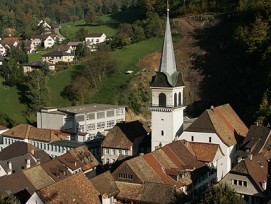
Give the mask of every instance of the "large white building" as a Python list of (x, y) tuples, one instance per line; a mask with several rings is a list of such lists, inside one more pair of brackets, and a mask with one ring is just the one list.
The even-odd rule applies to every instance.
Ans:
[(248, 131), (248, 129), (244, 123), (234, 111), (229, 104), (227, 104), (220, 106), (211, 108), (202, 113), (197, 120), (194, 121), (182, 134), (179, 139), (184, 139), (190, 142), (206, 143), (219, 145), (224, 156), (218, 160), (217, 169), (217, 181), (220, 181), (231, 169), (236, 162), (236, 152), (238, 141), (244, 139)]
[(166, 28), (164, 42), (159, 71), (153, 76), (151, 84), (152, 96), (152, 103), (151, 107), (152, 119), (152, 138), (151, 147), (152, 151), (160, 147), (170, 143), (175, 140), (175, 138), (181, 134), (183, 126), (183, 111), (185, 107), (183, 105), (183, 91), (184, 85), (182, 79), (182, 75), (176, 70), (176, 66), (174, 53), (169, 19), (169, 12), (167, 18)]
[(125, 121), (125, 106), (112, 105), (106, 104), (90, 104), (84, 105), (75, 106), (60, 108), (42, 108), (40, 112), (37, 112), (37, 127), (40, 128), (56, 129), (75, 133), (78, 132), (85, 132), (90, 134), (90, 136), (95, 136), (99, 132), (104, 133), (106, 129), (112, 128), (115, 124), (120, 122)]

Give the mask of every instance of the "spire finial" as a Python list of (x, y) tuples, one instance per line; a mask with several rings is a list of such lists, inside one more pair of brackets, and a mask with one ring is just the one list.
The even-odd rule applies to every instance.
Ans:
[(167, 12), (169, 12), (169, 4), (168, 0), (167, 1)]

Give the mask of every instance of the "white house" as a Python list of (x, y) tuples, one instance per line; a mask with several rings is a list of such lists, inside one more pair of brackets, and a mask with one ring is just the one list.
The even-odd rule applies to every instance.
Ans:
[(54, 38), (50, 35), (46, 36), (45, 36), (43, 40), (43, 45), (45, 49), (48, 48), (54, 47), (52, 46), (56, 43), (55, 42)]
[(91, 34), (87, 34), (85, 37), (85, 41), (86, 43), (97, 44), (104, 42), (106, 39), (106, 35), (103, 33), (89, 33)]
[(125, 106), (112, 105), (108, 104), (86, 104), (88, 105), (83, 105), (67, 107), (59, 108), (42, 108), (41, 111), (37, 112), (37, 128), (47, 128), (61, 130), (70, 132), (74, 133), (79, 132), (86, 132), (90, 134), (90, 136), (96, 136), (98, 132), (104, 133), (106, 129), (112, 128), (115, 124), (125, 120)]
[(231, 169), (236, 162), (235, 157), (236, 151), (236, 147), (238, 140), (244, 139), (247, 134), (248, 130), (246, 126), (234, 111), (228, 103), (224, 105), (209, 109), (200, 115), (198, 119), (193, 122), (182, 134), (178, 139), (184, 139), (190, 142), (206, 143), (213, 144), (219, 144), (224, 157), (218, 160), (218, 166), (221, 166), (220, 171), (217, 172), (217, 181), (221, 180)]
[(50, 64), (55, 64), (59, 62), (61, 62), (72, 63), (74, 59), (75, 55), (64, 51), (53, 51), (48, 53), (47, 53), (43, 55), (42, 56), (42, 61), (45, 62), (49, 63)]

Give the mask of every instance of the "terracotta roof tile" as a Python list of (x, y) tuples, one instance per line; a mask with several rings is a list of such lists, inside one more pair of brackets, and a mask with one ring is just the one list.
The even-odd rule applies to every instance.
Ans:
[(213, 161), (215, 157), (217, 152), (220, 151), (219, 145), (217, 144), (200, 143), (194, 142), (188, 142), (188, 146), (190, 150), (191, 150), (199, 161), (207, 162), (211, 162)]
[(103, 196), (103, 195), (107, 195), (108, 197), (115, 196), (119, 193), (119, 190), (117, 186), (113, 177), (109, 171), (107, 171), (91, 179), (90, 180), (99, 193)]
[(151, 183), (147, 182), (143, 184), (134, 184), (122, 182), (115, 182), (120, 190), (119, 196), (118, 194), (117, 198), (124, 200), (130, 200), (144, 203), (163, 204), (171, 203), (173, 195), (174, 189), (174, 187), (172, 186), (167, 185), (159, 183)]
[(68, 170), (59, 160), (55, 159), (54, 159), (47, 162), (43, 163), (40, 165), (43, 169), (54, 181), (58, 181), (70, 176), (72, 174)]
[(86, 146), (81, 146), (70, 150), (64, 154), (56, 158), (60, 161), (60, 162), (64, 164), (69, 168), (73, 170), (80, 168), (84, 171), (86, 171), (98, 166), (99, 163), (98, 162), (96, 159), (87, 148)]
[(7, 131), (2, 134), (4, 136), (16, 138), (25, 139), (30, 139), (44, 141), (51, 142), (60, 140), (63, 139), (54, 134), (53, 130), (48, 129), (44, 129), (36, 128), (30, 125), (26, 124), (20, 124), (16, 126)]
[(206, 110), (205, 112), (201, 114), (197, 120), (188, 127), (186, 131), (191, 132), (204, 132), (217, 133), (218, 135), (221, 139), (227, 146), (231, 146), (237, 143), (235, 133), (243, 137), (245, 137), (248, 131), (248, 129), (246, 126), (228, 103), (211, 109)]
[(253, 155), (252, 159), (246, 158), (248, 159), (243, 160), (236, 165), (230, 172), (233, 173), (239, 173), (243, 174), (248, 175), (250, 176), (261, 191), (264, 191), (263, 187), (262, 189), (262, 184), (265, 180), (266, 183), (268, 180), (268, 163), (267, 158), (265, 158), (263, 154), (258, 154), (254, 156)]
[(146, 123), (142, 121), (136, 121), (120, 123), (116, 124), (108, 133), (105, 138), (102, 144), (102, 147), (106, 147), (122, 149), (130, 149), (133, 144), (133, 143), (137, 137), (143, 136), (150, 137), (149, 132), (150, 134), (150, 129)]
[(146, 161), (142, 156), (137, 156), (139, 157), (136, 157), (127, 161), (126, 162), (128, 166), (130, 166), (131, 169), (133, 169), (134, 173), (139, 177), (142, 182), (150, 182), (163, 183), (163, 182), (159, 176), (157, 174)]
[(11, 38), (3, 38), (3, 41), (2, 39), (1, 44), (5, 45), (6, 44), (10, 45), (16, 43), (14, 42), (19, 42), (20, 41), (19, 38), (13, 37), (9, 37)]
[(178, 182), (174, 180), (174, 179), (167, 175), (163, 169), (164, 168), (156, 159), (151, 153), (144, 155), (143, 157), (153, 169), (159, 176), (164, 183), (170, 185), (174, 186), (175, 184), (178, 187), (183, 186), (183, 184), (182, 182)]
[(87, 204), (91, 203), (92, 204), (99, 204), (101, 203), (99, 199), (99, 194), (98, 192), (93, 185), (85, 175), (81, 172), (74, 175), (57, 182), (38, 191), (37, 192), (37, 193), (40, 197), (42, 201), (48, 204), (55, 204), (64, 203), (69, 204), (74, 203)]

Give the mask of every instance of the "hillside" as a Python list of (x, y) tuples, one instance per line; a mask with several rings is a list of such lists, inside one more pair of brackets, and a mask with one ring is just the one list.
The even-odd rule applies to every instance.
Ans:
[[(173, 30), (173, 32), (179, 32), (182, 37), (174, 44), (175, 56), (176, 60), (177, 68), (182, 74), (185, 85), (184, 98), (184, 103), (190, 107), (194, 102), (201, 100), (200, 91), (200, 86), (203, 81), (204, 77), (203, 73), (199, 70), (193, 68), (195, 60), (195, 55), (200, 56), (198, 55), (204, 56), (206, 51), (199, 46), (197, 42), (196, 36), (200, 30), (201, 30), (214, 25), (217, 24), (218, 20), (213, 18), (208, 18), (211, 16), (206, 16), (204, 20), (198, 21), (194, 17), (190, 16), (191, 17), (182, 17), (174, 20), (174, 24), (177, 24), (177, 30)], [(150, 92), (149, 83), (154, 72), (158, 70), (159, 66), (161, 53), (161, 49), (153, 53), (147, 55), (138, 62), (137, 66), (141, 68), (142, 71), (133, 79), (130, 85), (130, 92), (135, 92), (139, 90), (146, 92), (150, 99)], [(143, 112), (147, 118), (151, 115), (148, 109), (150, 104), (150, 100), (146, 102), (141, 104)], [(193, 106), (193, 110), (189, 112), (197, 112)]]

